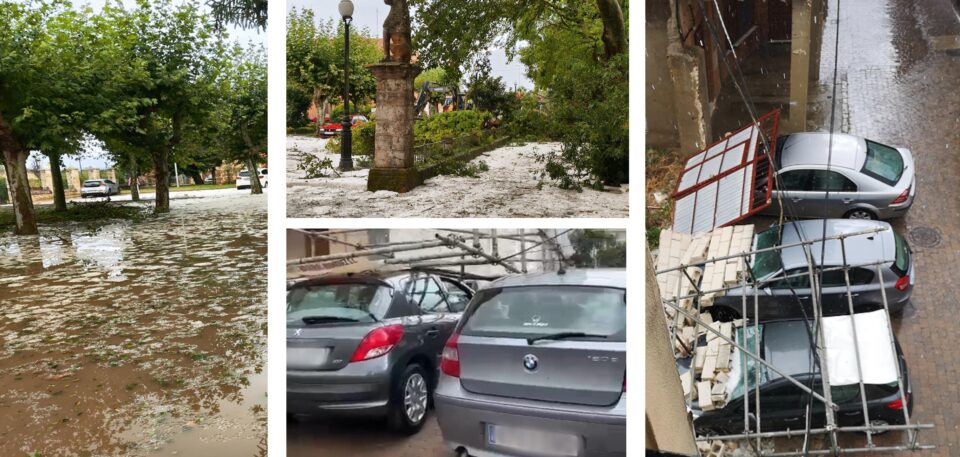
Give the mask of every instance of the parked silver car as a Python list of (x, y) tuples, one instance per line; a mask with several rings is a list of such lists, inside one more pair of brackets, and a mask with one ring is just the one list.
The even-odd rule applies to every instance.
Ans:
[[(756, 250), (822, 238), (825, 225), (827, 237), (848, 233), (861, 232), (877, 228), (885, 230), (876, 233), (854, 236), (845, 239), (846, 265), (851, 266), (850, 272), (851, 296), (855, 312), (866, 312), (882, 308), (882, 295), (885, 291), (890, 313), (900, 312), (910, 299), (915, 281), (911, 251), (905, 239), (894, 231), (888, 222), (878, 221), (839, 219), (793, 221), (757, 234), (753, 243)], [(757, 280), (743, 288), (736, 288), (717, 298), (709, 309), (712, 315), (720, 321), (741, 317), (743, 294), (748, 295), (747, 317), (754, 318), (752, 298), (754, 291), (758, 292), (759, 321), (778, 319), (795, 319), (813, 316), (811, 296), (812, 291), (805, 248), (795, 246), (776, 251), (756, 253), (751, 260), (752, 276)], [(842, 270), (823, 271), (821, 289), (822, 309), (825, 316), (848, 314), (849, 308), (845, 276)], [(844, 266), (844, 252), (838, 239), (826, 241), (809, 244), (812, 260), (826, 269)], [(878, 277), (876, 264), (879, 263), (882, 276)]]
[(119, 186), (117, 183), (109, 179), (95, 179), (84, 181), (80, 192), (82, 198), (97, 196), (108, 196), (115, 195), (120, 193)]
[(368, 274), (317, 278), (295, 284), (289, 288), (287, 302), (287, 399), (288, 415), (387, 415), (393, 430), (409, 434), (419, 431), (426, 419), (430, 397), (437, 380), (439, 359), (444, 343), (452, 332), (473, 292), (460, 282), (450, 278), (419, 272), (385, 275)]
[(829, 133), (806, 132), (778, 137), (775, 160), (779, 178), (775, 183), (782, 184), (782, 188), (773, 189), (772, 204), (764, 210), (764, 214), (779, 214), (781, 199), (786, 207), (788, 216), (819, 218), (887, 219), (903, 216), (912, 204), (916, 193), (914, 160), (909, 149), (888, 146), (856, 136), (844, 134), (833, 134), (832, 147)]
[(461, 456), (491, 457), (512, 456), (626, 456), (626, 303), (626, 275), (624, 270), (582, 270), (508, 277), (495, 281), (477, 293), (443, 351), (440, 381), (434, 396), (439, 424), (447, 446)]

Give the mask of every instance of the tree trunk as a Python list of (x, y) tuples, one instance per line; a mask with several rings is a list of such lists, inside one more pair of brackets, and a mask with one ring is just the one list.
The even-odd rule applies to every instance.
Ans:
[(170, 211), (169, 194), (169, 150), (166, 146), (162, 146), (152, 153), (156, 178), (155, 205), (154, 213), (158, 214), (162, 213), (166, 213)]
[(319, 89), (314, 89), (313, 101), (317, 114), (317, 120), (315, 128), (315, 135), (319, 137), (327, 112), (326, 110), (328, 105), (329, 97), (323, 96)]
[(625, 22), (619, 0), (596, 0), (598, 9), (604, 26), (602, 37), (605, 53), (606, 61), (617, 55), (627, 51), (627, 40)]
[(263, 194), (263, 189), (259, 177), (258, 168), (256, 162), (252, 159), (247, 158), (246, 163), (246, 167), (250, 172), (251, 194)]
[(66, 211), (67, 207), (66, 205), (65, 192), (63, 183), (63, 179), (61, 171), (61, 157), (59, 153), (53, 153), (48, 155), (50, 166), (53, 190), (54, 204), (55, 211), (60, 212)]
[(11, 201), (13, 205), (16, 226), (15, 235), (38, 235), (38, 229), (27, 174), (26, 162), (28, 153), (19, 141), (15, 137), (11, 127), (0, 116), (0, 150), (3, 156), (7, 182)]
[(131, 200), (136, 202), (140, 201), (139, 186), (139, 169), (137, 159), (133, 154), (129, 154), (129, 167), (130, 183), (129, 181), (131, 196)]
[(248, 128), (246, 124), (240, 124), (241, 135), (248, 150), (248, 155), (246, 161), (247, 168), (250, 172), (251, 194), (263, 194), (262, 186), (259, 179), (259, 174), (257, 164), (254, 158), (259, 157), (259, 151), (249, 134)]

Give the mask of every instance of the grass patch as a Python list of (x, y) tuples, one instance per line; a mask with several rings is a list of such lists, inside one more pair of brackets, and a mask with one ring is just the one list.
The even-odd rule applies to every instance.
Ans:
[(672, 224), (673, 200), (670, 196), (675, 189), (676, 181), (683, 169), (684, 157), (677, 151), (671, 151), (660, 149), (647, 149), (645, 154), (646, 180), (645, 188), (646, 192), (646, 237), (649, 248), (654, 249), (658, 248), (660, 232)]
[[(88, 222), (117, 219), (139, 221), (146, 215), (146, 210), (139, 206), (128, 206), (106, 202), (94, 202), (90, 203), (68, 203), (66, 211), (60, 212), (55, 211), (53, 207), (43, 206), (34, 207), (38, 224), (48, 224), (53, 225), (71, 222)], [(0, 208), (0, 231), (14, 229), (16, 224), (15, 217), (12, 207)]]

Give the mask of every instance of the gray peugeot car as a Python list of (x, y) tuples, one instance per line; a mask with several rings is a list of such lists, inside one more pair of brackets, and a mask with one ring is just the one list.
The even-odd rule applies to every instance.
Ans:
[(460, 456), (488, 457), (523, 456), (626, 456), (626, 303), (626, 273), (622, 270), (583, 270), (504, 277), (478, 291), (443, 351), (440, 380), (434, 396), (439, 424), (447, 446)]
[[(847, 314), (849, 310), (846, 279), (840, 267), (849, 266), (850, 296), (855, 312), (867, 312), (883, 308), (882, 302), (885, 293), (890, 313), (899, 313), (910, 299), (915, 279), (911, 251), (905, 239), (893, 230), (888, 222), (878, 221), (842, 219), (823, 219), (790, 222), (759, 233), (755, 236), (754, 249), (761, 250), (777, 246), (821, 239), (826, 228), (826, 237), (875, 230), (880, 231), (845, 238), (843, 250), (839, 240), (816, 241), (808, 245), (814, 263), (824, 268), (820, 292), (823, 316)], [(741, 317), (744, 294), (748, 297), (746, 309), (748, 318), (754, 318), (753, 295), (757, 294), (759, 320), (813, 318), (812, 297), (813, 290), (808, 272), (808, 260), (805, 248), (794, 246), (755, 254), (751, 258), (751, 281), (745, 286), (727, 291), (726, 295), (716, 298), (709, 310), (714, 318), (725, 321)], [(879, 277), (876, 264), (880, 264)]]
[(889, 146), (868, 139), (846, 134), (833, 134), (832, 141), (829, 133), (806, 132), (782, 136), (778, 140), (774, 157), (781, 187), (773, 189), (772, 202), (763, 212), (767, 214), (779, 214), (781, 201), (789, 208), (787, 216), (807, 218), (889, 219), (903, 216), (912, 204), (916, 193), (914, 160), (909, 149)]
[(438, 378), (439, 358), (445, 342), (453, 331), (473, 291), (454, 278), (422, 272), (387, 273), (322, 277), (299, 282), (289, 287), (287, 299), (287, 406), (289, 415), (366, 415), (387, 416), (392, 429), (407, 434), (417, 433), (424, 423), (431, 397)]

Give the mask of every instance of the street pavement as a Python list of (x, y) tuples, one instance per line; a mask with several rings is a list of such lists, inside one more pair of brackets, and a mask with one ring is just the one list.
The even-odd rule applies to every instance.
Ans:
[(389, 430), (385, 421), (373, 419), (326, 419), (310, 418), (287, 423), (287, 456), (292, 457), (337, 457), (349, 455), (359, 457), (369, 456), (388, 457), (453, 457), (452, 453), (444, 447), (440, 430), (436, 420), (435, 412), (431, 410), (423, 429), (418, 434), (408, 437), (394, 433)]

